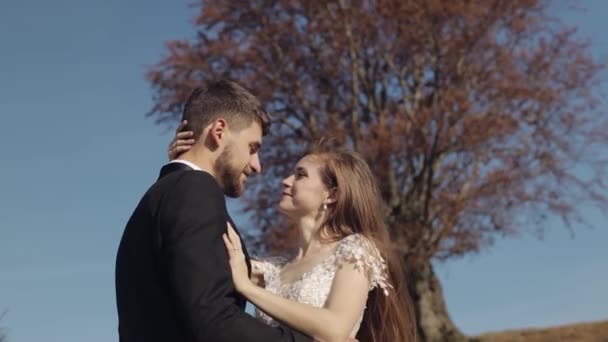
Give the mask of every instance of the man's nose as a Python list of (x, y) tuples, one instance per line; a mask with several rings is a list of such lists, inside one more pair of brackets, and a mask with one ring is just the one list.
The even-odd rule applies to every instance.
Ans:
[(251, 160), (250, 162), (250, 166), (253, 172), (257, 173), (261, 173), (261, 165), (258, 154), (257, 153), (253, 155)]

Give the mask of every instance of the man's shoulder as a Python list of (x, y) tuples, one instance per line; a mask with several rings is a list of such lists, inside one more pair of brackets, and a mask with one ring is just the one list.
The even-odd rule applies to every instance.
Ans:
[(158, 180), (149, 190), (153, 192), (191, 193), (208, 196), (217, 197), (223, 197), (223, 192), (215, 178), (210, 174), (204, 171), (194, 170), (178, 170), (166, 175)]
[(219, 185), (214, 177), (210, 174), (204, 171), (194, 170), (177, 170), (166, 175), (157, 180), (152, 186), (158, 186), (168, 185), (173, 186), (186, 184), (199, 185), (209, 187), (214, 187), (220, 189)]

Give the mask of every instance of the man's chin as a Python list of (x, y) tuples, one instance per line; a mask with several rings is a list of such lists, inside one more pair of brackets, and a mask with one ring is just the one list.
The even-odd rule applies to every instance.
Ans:
[(230, 197), (231, 198), (239, 198), (242, 194), (244, 191), (244, 185), (242, 184), (239, 186), (234, 186), (229, 189), (225, 189), (228, 190), (224, 192), (226, 196)]
[(231, 191), (225, 192), (225, 194), (227, 197), (234, 198), (238, 198), (242, 195), (243, 191), (238, 189), (234, 189)]

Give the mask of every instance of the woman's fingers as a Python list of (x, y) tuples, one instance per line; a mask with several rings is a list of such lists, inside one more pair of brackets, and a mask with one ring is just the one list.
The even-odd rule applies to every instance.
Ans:
[(192, 141), (192, 143), (194, 139), (190, 139), (193, 137), (193, 132), (191, 131), (185, 131), (183, 132), (178, 132), (175, 137), (175, 140), (184, 142), (185, 141)]
[(188, 146), (177, 146), (172, 149), (172, 151), (175, 151), (177, 153), (183, 152), (188, 150), (192, 147)]
[(230, 240), (226, 234), (223, 234), (222, 237), (224, 241), (226, 247), (228, 251), (229, 257), (232, 258), (233, 254), (233, 253), (234, 248)]
[(241, 250), (241, 243), (240, 239), (238, 235), (230, 223), (228, 223), (228, 237), (229, 237), (232, 244), (235, 249)]
[(170, 144), (170, 148), (174, 148), (180, 146), (184, 146), (191, 145), (195, 143), (195, 139), (189, 138), (192, 136), (192, 132), (183, 132), (178, 134)]

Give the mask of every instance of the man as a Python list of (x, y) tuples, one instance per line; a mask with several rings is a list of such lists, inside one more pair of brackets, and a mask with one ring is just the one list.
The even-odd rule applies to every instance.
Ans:
[(249, 92), (234, 82), (220, 81), (209, 83), (195, 90), (187, 101), (182, 118), (188, 122), (187, 130), (193, 131), (194, 145), (178, 159), (163, 167), (159, 178), (144, 195), (127, 224), (118, 251), (116, 265), (116, 289), (120, 342), (243, 341), (312, 341), (309, 337), (284, 327), (274, 328), (267, 326), (244, 312), (245, 300), (234, 289), (222, 236), (229, 221), (235, 227), (227, 211), (224, 196), (238, 197), (242, 193), (247, 177), (262, 170), (257, 152), (268, 127), (268, 118), (257, 99)]

